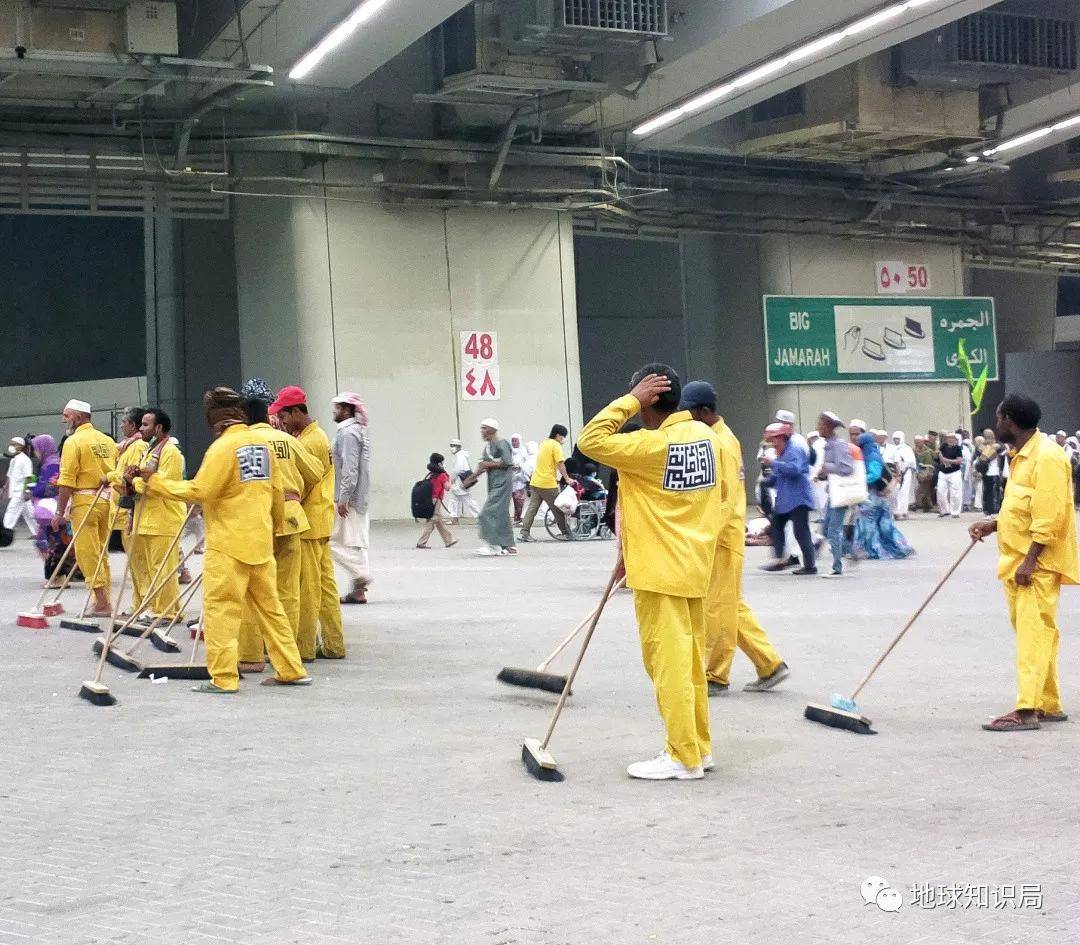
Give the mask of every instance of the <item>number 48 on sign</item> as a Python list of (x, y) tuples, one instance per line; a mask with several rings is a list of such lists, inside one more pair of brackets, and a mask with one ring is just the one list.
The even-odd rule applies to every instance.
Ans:
[(501, 396), (501, 388), (497, 346), (497, 336), (495, 332), (479, 331), (465, 331), (460, 334), (461, 344), (460, 356), (461, 370), (461, 398), (466, 401), (487, 400), (499, 400)]

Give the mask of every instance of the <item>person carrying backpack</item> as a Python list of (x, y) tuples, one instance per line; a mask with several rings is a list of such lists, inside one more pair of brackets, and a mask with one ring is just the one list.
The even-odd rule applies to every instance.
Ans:
[(437, 530), (448, 549), (457, 543), (446, 523), (447, 510), (444, 499), (450, 489), (450, 478), (443, 465), (445, 459), (442, 454), (432, 453), (427, 467), (428, 475), (414, 485), (412, 492), (412, 511), (414, 518), (425, 521), (416, 547), (421, 550), (430, 548), (428, 542), (433, 530)]

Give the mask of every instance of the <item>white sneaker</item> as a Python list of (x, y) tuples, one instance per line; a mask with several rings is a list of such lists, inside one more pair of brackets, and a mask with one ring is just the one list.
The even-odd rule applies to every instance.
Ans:
[(499, 556), (503, 554), (502, 548), (495, 548), (489, 545), (483, 545), (474, 553), (477, 555), (486, 557), (495, 556)]
[(705, 771), (709, 771), (714, 770), (715, 766), (712, 754), (702, 756), (702, 769)]
[(651, 780), (662, 780), (675, 779), (679, 780), (700, 779), (704, 777), (704, 771), (701, 765), (694, 768), (689, 768), (674, 759), (665, 751), (652, 760), (635, 763), (627, 767), (627, 774), (632, 778)]

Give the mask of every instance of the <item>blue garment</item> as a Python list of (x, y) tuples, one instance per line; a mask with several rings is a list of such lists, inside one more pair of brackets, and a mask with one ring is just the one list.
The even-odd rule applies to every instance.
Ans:
[(868, 501), (860, 505), (855, 526), (854, 544), (851, 552), (854, 556), (871, 560), (894, 559), (902, 559), (914, 554), (914, 550), (897, 526), (888, 503), (879, 493), (871, 492)]
[(831, 507), (826, 510), (824, 521), (824, 530), (829, 543), (833, 560), (832, 565), (832, 573), (840, 575), (843, 571), (842, 559), (843, 551), (843, 528), (848, 510), (846, 507)]
[(807, 454), (789, 441), (784, 450), (772, 463), (771, 470), (775, 477), (775, 484), (777, 492), (774, 508), (774, 514), (785, 514), (800, 506), (815, 508), (815, 501), (809, 475), (809, 462)]
[(858, 437), (857, 443), (862, 452), (865, 465), (868, 485), (872, 485), (881, 479), (884, 466), (884, 462), (874, 436), (869, 433), (864, 433)]
[(825, 441), (824, 450), (824, 469), (827, 475), (851, 476), (854, 468), (850, 447), (848, 442), (836, 436)]

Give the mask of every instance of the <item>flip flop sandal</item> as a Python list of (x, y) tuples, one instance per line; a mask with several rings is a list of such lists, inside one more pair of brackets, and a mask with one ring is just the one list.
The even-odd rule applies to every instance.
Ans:
[(902, 334), (894, 329), (890, 328), (885, 328), (883, 335), (883, 341), (885, 345), (896, 350), (902, 350), (906, 348), (906, 343)]
[(1015, 711), (1002, 716), (982, 725), (983, 730), (994, 732), (1011, 732), (1037, 730), (1041, 727), (1038, 722), (1024, 722)]
[(1070, 719), (1065, 712), (1047, 713), (1042, 710), (1038, 710), (1038, 718), (1040, 722), (1066, 722)]
[(862, 350), (863, 354), (874, 361), (884, 362), (886, 358), (884, 351), (878, 343), (869, 339), (865, 339), (863, 343)]
[(920, 340), (925, 338), (924, 330), (921, 324), (917, 319), (906, 317), (904, 329), (906, 334), (913, 338), (920, 339)]

